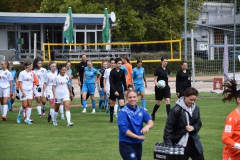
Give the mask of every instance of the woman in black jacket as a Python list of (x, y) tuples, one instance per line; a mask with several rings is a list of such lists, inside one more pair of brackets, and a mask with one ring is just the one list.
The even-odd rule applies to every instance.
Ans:
[(183, 60), (182, 62), (181, 60), (181, 69), (177, 72), (176, 77), (176, 93), (178, 97), (179, 98), (183, 96), (184, 96), (184, 92), (187, 88), (191, 87), (191, 73), (189, 69), (187, 69), (187, 62)]
[(190, 157), (194, 160), (204, 160), (203, 152), (203, 148), (198, 133), (202, 125), (199, 107), (195, 105), (195, 101), (196, 101), (198, 95), (198, 91), (194, 88), (189, 88), (185, 90), (184, 97), (181, 97), (176, 103), (176, 105), (172, 108), (168, 117), (164, 131), (164, 142), (170, 144), (177, 144), (181, 145), (185, 147), (184, 159), (186, 160)]

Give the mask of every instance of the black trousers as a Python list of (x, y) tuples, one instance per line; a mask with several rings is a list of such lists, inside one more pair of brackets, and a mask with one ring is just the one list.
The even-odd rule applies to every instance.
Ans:
[(120, 154), (123, 159), (124, 160), (141, 160), (142, 152), (142, 143), (135, 143), (121, 142), (120, 140), (119, 144), (119, 148)]
[(202, 152), (200, 155), (196, 148), (194, 144), (192, 139), (190, 137), (187, 143), (187, 145), (185, 149), (184, 160), (189, 160), (187, 159), (192, 158), (192, 160), (204, 160), (204, 156)]

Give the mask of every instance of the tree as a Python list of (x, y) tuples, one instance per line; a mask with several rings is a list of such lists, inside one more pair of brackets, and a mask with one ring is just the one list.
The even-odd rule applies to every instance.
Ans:
[[(149, 1), (141, 0), (50, 0), (43, 0), (40, 8), (39, 12), (48, 13), (67, 13), (68, 6), (72, 6), (73, 13), (92, 14), (90, 13), (99, 14), (103, 14), (104, 8), (108, 8), (109, 13), (113, 11), (116, 15), (117, 19), (115, 23), (117, 23), (117, 26), (112, 28), (112, 39), (115, 41), (140, 41), (159, 40), (180, 39), (183, 31), (184, 13), (184, 1), (174, 0), (169, 1), (163, 0), (147, 0)], [(197, 20), (202, 6), (203, 0), (188, 0), (188, 22), (193, 22)]]
[(39, 10), (42, 0), (1, 0), (0, 3), (0, 12), (29, 12), (33, 13), (38, 11), (36, 10)]

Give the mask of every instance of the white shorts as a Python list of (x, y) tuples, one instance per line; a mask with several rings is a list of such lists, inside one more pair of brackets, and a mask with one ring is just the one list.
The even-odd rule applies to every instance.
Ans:
[[(41, 92), (38, 92), (36, 88), (38, 87), (36, 86), (33, 87), (34, 97), (41, 97), (42, 95), (42, 91), (43, 87), (41, 87)], [(44, 95), (46, 98), (46, 91), (45, 89)]]
[(45, 91), (45, 95), (47, 99), (53, 99), (53, 97), (52, 86), (47, 86)]
[(0, 88), (0, 97), (10, 97), (10, 87), (6, 87), (8, 88)]
[(24, 88), (24, 91), (26, 95), (26, 97), (23, 97), (23, 95), (21, 91), (20, 89), (19, 91), (19, 95), (21, 102), (22, 100), (33, 99), (33, 90), (25, 90)]
[(65, 97), (60, 99), (57, 98), (55, 101), (55, 103), (61, 103), (68, 100), (69, 102), (70, 100), (70, 98), (69, 97)]

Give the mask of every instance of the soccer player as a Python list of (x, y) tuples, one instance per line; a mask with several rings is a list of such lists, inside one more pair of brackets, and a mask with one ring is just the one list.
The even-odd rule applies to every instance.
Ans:
[(104, 81), (104, 77), (103, 76), (107, 68), (107, 61), (102, 61), (101, 69), (99, 71), (101, 74), (102, 75), (100, 79), (100, 86), (98, 86), (99, 96), (100, 96), (99, 99), (99, 110), (101, 113), (102, 105), (103, 104), (105, 104), (106, 94), (106, 92), (104, 90), (104, 83), (103, 85)]
[(240, 134), (239, 136), (240, 130), (240, 90), (237, 89), (237, 82), (233, 79), (231, 79), (224, 82), (223, 98), (222, 100), (223, 102), (228, 101), (236, 101), (237, 105), (237, 107), (227, 116), (224, 129), (222, 135), (222, 142), (224, 143), (224, 147), (222, 155), (223, 159), (224, 160), (239, 160), (240, 158)]
[(122, 62), (123, 64), (126, 68), (128, 73), (126, 79), (126, 83), (128, 89), (132, 84), (132, 65), (131, 65), (129, 60), (127, 56), (125, 54), (122, 58)]
[(12, 95), (8, 101), (8, 107), (9, 111), (12, 111), (12, 104), (14, 103), (16, 92), (17, 77), (17, 73), (15, 69), (14, 71), (13, 64), (11, 61), (9, 64), (9, 67), (8, 68), (12, 75), (13, 80), (12, 81)]
[(137, 67), (134, 68), (132, 73), (132, 77), (133, 87), (136, 91), (138, 94), (138, 91), (141, 95), (141, 99), (142, 107), (146, 110), (147, 110), (146, 107), (145, 92), (144, 83), (145, 81), (145, 86), (147, 89), (147, 83), (145, 75), (145, 70), (142, 66), (142, 62), (143, 61), (139, 60), (137, 62)]
[[(99, 85), (99, 79), (100, 79), (102, 75), (101, 74), (98, 70), (93, 67), (92, 62), (93, 61), (88, 61), (87, 63), (87, 67), (85, 67), (84, 73), (84, 77), (82, 91), (82, 96), (83, 100), (82, 101), (83, 105), (83, 109), (82, 114), (87, 113), (86, 108), (86, 98), (87, 94), (89, 94), (92, 101), (92, 111), (93, 115), (95, 113), (95, 109), (96, 103), (94, 98), (95, 88), (96, 85)], [(98, 75), (100, 76), (95, 76)]]
[[(83, 107), (82, 99), (83, 101), (82, 94), (83, 81), (84, 77), (84, 70), (86, 66), (87, 68), (87, 58), (85, 54), (82, 54), (82, 58), (81, 56), (82, 59), (81, 63), (78, 64), (77, 67), (78, 83), (79, 87), (80, 86), (81, 95), (80, 102), (81, 100), (81, 104)], [(86, 96), (86, 100), (88, 99), (89, 95), (88, 93)]]
[[(47, 99), (49, 101), (50, 105), (50, 113), (48, 115), (48, 122), (50, 122), (52, 116), (53, 118), (54, 114), (55, 100), (55, 98), (54, 100), (52, 88), (55, 78), (57, 75), (56, 67), (56, 63), (52, 62), (51, 62), (49, 66), (50, 68), (50, 72), (47, 73), (46, 76), (43, 87), (42, 97)], [(45, 92), (46, 94), (46, 95), (44, 94)]]
[[(110, 85), (109, 78), (111, 70), (115, 67), (115, 62), (114, 58), (112, 58), (108, 61), (110, 61), (110, 68), (106, 69), (103, 76), (104, 78), (104, 84), (103, 82), (104, 86), (104, 92), (105, 92), (107, 97), (106, 100), (105, 104), (108, 106), (108, 104), (110, 93)], [(118, 105), (115, 107), (114, 105), (114, 114), (117, 114)], [(109, 109), (107, 106), (106, 111), (106, 115), (108, 115)]]
[(56, 76), (55, 77), (54, 82), (52, 87), (53, 95), (53, 96), (55, 100), (55, 111), (52, 118), (53, 125), (56, 126), (58, 125), (56, 119), (58, 115), (58, 111), (61, 103), (63, 103), (64, 106), (66, 111), (67, 125), (68, 126), (73, 126), (74, 124), (75, 123), (71, 122), (71, 116), (69, 107), (70, 105), (70, 98), (73, 98), (72, 92), (72, 88), (70, 87), (70, 83), (69, 81), (70, 79), (66, 73), (67, 71), (66, 65), (63, 65), (63, 64), (59, 66), (59, 74)]
[[(31, 106), (33, 98), (33, 92), (34, 78), (34, 74), (32, 71), (33, 66), (31, 62), (25, 62), (24, 67), (25, 65), (25, 70), (24, 70), (20, 72), (18, 80), (19, 84), (19, 95), (21, 102), (22, 100), (22, 105), (19, 110), (19, 113), (17, 119), (17, 123), (20, 123), (21, 121), (21, 116), (26, 108), (26, 121), (25, 119), (26, 124), (32, 124), (30, 120), (31, 112)], [(37, 89), (39, 89), (38, 86)]]
[(187, 70), (187, 61), (183, 61), (185, 60), (181, 61), (181, 69), (177, 72), (176, 77), (176, 93), (178, 97), (179, 98), (183, 96), (186, 89), (190, 87), (191, 87), (191, 72), (188, 68)]
[[(142, 108), (136, 105), (138, 100), (136, 91), (130, 89), (130, 90), (127, 91), (127, 97), (128, 103), (124, 108), (120, 110), (119, 115), (118, 121), (119, 135), (119, 149), (121, 156), (124, 160), (141, 160), (142, 154), (142, 142), (146, 140), (146, 137), (143, 135), (148, 132), (150, 128), (151, 128), (155, 125), (151, 119), (150, 115)], [(143, 122), (147, 124), (143, 128)]]
[(8, 104), (7, 104), (10, 97), (11, 95), (12, 97), (12, 80), (13, 80), (11, 72), (8, 69), (8, 65), (9, 65), (8, 61), (4, 60), (2, 61), (1, 62), (1, 67), (2, 69), (0, 71), (0, 98), (1, 106), (2, 120), (5, 121), (6, 121), (6, 119), (8, 108)]
[[(155, 91), (155, 99), (157, 102), (154, 107), (151, 116), (152, 116), (152, 120), (155, 120), (155, 114), (160, 106), (162, 102), (162, 99), (165, 98), (166, 103), (166, 107), (167, 115), (169, 114), (170, 110), (170, 96), (171, 96), (170, 92), (170, 88), (168, 84), (168, 75), (170, 74), (170, 70), (167, 68), (168, 60), (166, 58), (162, 57), (161, 60), (161, 64), (155, 71), (154, 75)], [(161, 89), (157, 87), (159, 86), (157, 84), (159, 80), (164, 80), (166, 84), (165, 88)]]
[(124, 72), (121, 68), (122, 62), (121, 58), (116, 58), (115, 60), (116, 66), (115, 68), (111, 70), (110, 75), (109, 82), (110, 80), (110, 98), (109, 96), (110, 102), (110, 123), (114, 122), (113, 121), (113, 114), (114, 106), (116, 102), (116, 99), (118, 99), (120, 104), (120, 108), (123, 108), (124, 106), (124, 93), (127, 89), (126, 85), (126, 81)]
[[(39, 58), (35, 58), (33, 64), (33, 71), (36, 75), (38, 79), (39, 83), (39, 86), (42, 90), (44, 82), (44, 81), (46, 77), (47, 72), (45, 68), (42, 67), (42, 62)], [(38, 113), (39, 117), (43, 116), (45, 115), (46, 99), (45, 97), (42, 97), (42, 94), (46, 94), (47, 93), (38, 92), (36, 89), (37, 86), (34, 86), (34, 96), (36, 100), (37, 108), (36, 106)], [(41, 108), (41, 104), (42, 102), (42, 106)]]

